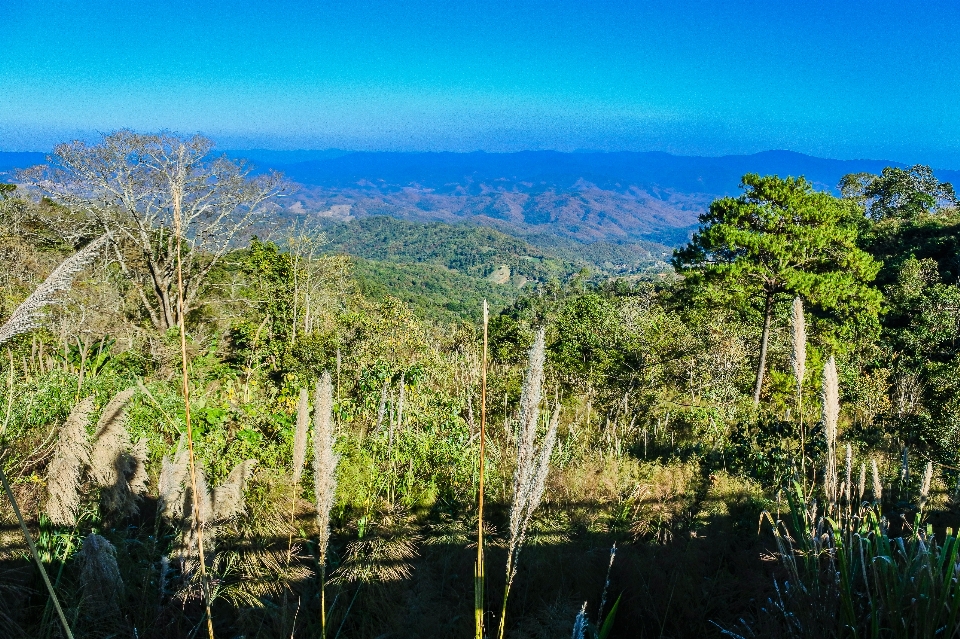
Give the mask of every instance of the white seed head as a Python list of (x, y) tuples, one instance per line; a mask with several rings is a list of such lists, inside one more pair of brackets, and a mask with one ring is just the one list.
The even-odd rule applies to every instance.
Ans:
[(92, 533), (84, 539), (80, 552), (81, 571), (80, 580), (85, 599), (95, 608), (100, 608), (100, 613), (117, 610), (124, 587), (120, 571), (116, 559), (116, 552), (114, 546), (102, 536)]
[(933, 473), (933, 463), (928, 460), (925, 470), (923, 478), (920, 496), (920, 504), (922, 508), (925, 505), (928, 499)]
[(86, 427), (93, 409), (93, 399), (88, 397), (82, 400), (75, 405), (63, 425), (59, 430), (57, 445), (52, 460), (48, 466), (46, 483), (48, 496), (45, 511), (55, 525), (65, 526), (75, 524), (80, 501), (79, 489), (83, 470), (89, 462), (89, 444)]
[(882, 502), (882, 485), (876, 460), (871, 460), (872, 472), (872, 483), (873, 501), (877, 503)]
[(107, 244), (108, 235), (103, 235), (61, 263), (47, 278), (13, 313), (5, 324), (0, 329), (0, 345), (19, 335), (30, 331), (39, 326), (44, 308), (56, 301), (56, 296), (61, 292), (69, 289), (75, 276), (95, 259), (101, 248)]
[(319, 529), (318, 544), (321, 558), (325, 557), (330, 533), (330, 515), (334, 505), (337, 482), (336, 477), (336, 469), (339, 458), (334, 451), (335, 438), (333, 424), (333, 408), (332, 385), (330, 374), (325, 372), (316, 388), (313, 441), (314, 445), (314, 482), (316, 501), (317, 524)]
[(163, 456), (158, 484), (159, 501), (158, 509), (162, 517), (171, 522), (184, 518), (184, 509), (185, 483), (189, 468), (188, 463), (188, 452), (185, 446), (185, 436), (181, 436), (177, 449), (172, 460), (167, 456)]
[(219, 523), (234, 517), (242, 512), (245, 508), (244, 495), (244, 487), (252, 474), (257, 461), (252, 458), (237, 464), (222, 484), (213, 491), (213, 520)]

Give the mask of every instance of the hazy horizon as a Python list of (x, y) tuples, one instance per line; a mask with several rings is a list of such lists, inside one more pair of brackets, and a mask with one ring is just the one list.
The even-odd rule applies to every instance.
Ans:
[(960, 49), (953, 45), (960, 26), (960, 4), (943, 0), (925, 3), (856, 0), (832, 6), (796, 0), (774, 4), (753, 0), (730, 7), (702, 0), (683, 3), (608, 0), (591, 3), (535, 0), (444, 3), (438, 0), (330, 2), (320, 7), (300, 0), (254, 1), (234, 6), (183, 2), (118, 5), (101, 0), (14, 0), (4, 13), (4, 64), (0, 69), (0, 150), (45, 150), (64, 140), (127, 127), (143, 131), (205, 132), (224, 149), (349, 149), (363, 151), (508, 152), (526, 150), (660, 151), (691, 156), (741, 155), (779, 148), (836, 160), (869, 158), (960, 168)]
[[(440, 154), (448, 153), (461, 155), (476, 154), (509, 154), (533, 152), (549, 152), (575, 154), (660, 153), (683, 158), (712, 158), (747, 157), (770, 153), (794, 153), (816, 159), (822, 160), (848, 162), (886, 162), (907, 166), (918, 164), (923, 164), (939, 170), (952, 171), (960, 171), (960, 161), (951, 167), (922, 160), (912, 161), (889, 157), (835, 157), (805, 153), (789, 149), (765, 149), (749, 153), (735, 153), (713, 154), (679, 153), (655, 149), (635, 150), (631, 149), (613, 150), (591, 149), (579, 149), (565, 150), (545, 148), (535, 149), (521, 149), (509, 151), (491, 151), (483, 149), (463, 150), (438, 149), (434, 150), (395, 150), (328, 148), (285, 148), (255, 147), (242, 148), (217, 145), (214, 149), (214, 153), (226, 153), (235, 155), (240, 153), (273, 154), (314, 154), (345, 155), (355, 153), (392, 153), (415, 154), (421, 153)], [(50, 154), (54, 150), (52, 146), (46, 149), (0, 149), (0, 153), (21, 153)], [(93, 143), (98, 139), (98, 133), (61, 140), (64, 142), (77, 139)], [(310, 161), (319, 157), (292, 160), (295, 162)]]

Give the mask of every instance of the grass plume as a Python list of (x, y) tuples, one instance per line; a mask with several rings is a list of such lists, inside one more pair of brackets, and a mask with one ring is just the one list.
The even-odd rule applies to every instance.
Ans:
[(86, 427), (93, 409), (93, 398), (89, 397), (77, 403), (59, 430), (58, 441), (53, 458), (47, 469), (47, 486), (48, 498), (45, 510), (53, 524), (65, 526), (75, 524), (80, 501), (80, 485), (82, 474), (90, 459), (90, 447)]
[(318, 551), (320, 568), (321, 610), (321, 636), (326, 637), (326, 614), (324, 585), (326, 565), (326, 558), (330, 532), (330, 515), (334, 504), (337, 483), (336, 476), (336, 469), (339, 458), (334, 451), (335, 438), (333, 424), (333, 401), (331, 375), (325, 371), (316, 387), (315, 395), (314, 428), (313, 438), (314, 450), (313, 468), (318, 532)]
[(141, 444), (143, 450), (137, 451), (132, 447), (126, 425), (127, 420), (126, 407), (136, 390), (130, 388), (116, 394), (104, 409), (97, 424), (94, 444), (90, 456), (90, 477), (102, 489), (101, 498), (107, 511), (122, 517), (134, 514), (138, 511), (138, 501), (146, 489), (145, 460), (146, 456), (145, 441)]
[(822, 413), (826, 452), (824, 483), (825, 493), (831, 509), (837, 502), (837, 496), (838, 484), (836, 450), (837, 426), (839, 414), (839, 393), (837, 372), (834, 358), (831, 354), (824, 366), (822, 389), (822, 400), (823, 406)]
[(544, 376), (545, 352), (545, 330), (540, 328), (529, 353), (528, 365), (521, 393), (520, 412), (520, 437), (518, 443), (517, 461), (513, 481), (513, 491), (509, 522), (510, 535), (507, 550), (505, 589), (499, 627), (499, 638), (504, 637), (506, 608), (509, 592), (516, 574), (518, 556), (524, 542), (530, 521), (542, 498), (546, 483), (550, 458), (555, 441), (561, 406), (556, 406), (538, 451), (536, 443)]
[(791, 336), (792, 340), (791, 363), (794, 375), (798, 388), (802, 386), (805, 374), (806, 350), (806, 327), (802, 300), (798, 296), (793, 301), (791, 317)]
[(69, 258), (63, 261), (25, 301), (20, 304), (0, 330), (0, 345), (19, 335), (30, 331), (39, 326), (44, 308), (55, 302), (58, 294), (69, 289), (75, 276), (95, 259), (100, 249), (106, 245), (108, 237), (105, 233)]
[(164, 456), (161, 463), (161, 470), (158, 482), (158, 511), (162, 517), (169, 521), (180, 520), (183, 516), (184, 486), (188, 473), (188, 467), (187, 452), (185, 446), (185, 437), (182, 436), (180, 440), (176, 451), (172, 459), (168, 456)]
[(240, 514), (244, 509), (244, 488), (252, 473), (257, 462), (251, 458), (236, 465), (223, 483), (213, 491), (212, 500), (212, 520), (219, 524)]
[(297, 487), (300, 483), (304, 467), (310, 418), (309, 413), (309, 400), (307, 388), (300, 390), (297, 412), (296, 428), (294, 434), (294, 438), (292, 456), (292, 472), (293, 484)]
[(96, 614), (101, 614), (106, 610), (114, 613), (119, 611), (120, 599), (124, 589), (124, 585), (116, 558), (116, 549), (107, 539), (95, 533), (91, 533), (84, 540), (80, 551), (81, 569), (80, 579), (85, 601), (96, 610)]
[(871, 459), (872, 477), (872, 496), (874, 504), (879, 504), (882, 500), (882, 485), (879, 474), (877, 462), (874, 458), (872, 461)]

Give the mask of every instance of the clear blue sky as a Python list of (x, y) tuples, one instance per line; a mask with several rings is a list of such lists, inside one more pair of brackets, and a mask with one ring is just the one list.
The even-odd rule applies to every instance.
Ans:
[(268, 1), (141, 0), (129, 1), (4, 0), (0, 14), (0, 150), (45, 150), (63, 139), (121, 127), (206, 133), (223, 147), (489, 150), (546, 149), (656, 150), (707, 155), (785, 149), (838, 158), (871, 157), (960, 168), (960, 0), (800, 2), (791, 0), (601, 1), (538, 0)]

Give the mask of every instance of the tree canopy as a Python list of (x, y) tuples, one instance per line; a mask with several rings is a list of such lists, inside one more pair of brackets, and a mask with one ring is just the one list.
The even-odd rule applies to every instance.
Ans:
[(844, 176), (839, 185), (842, 195), (846, 198), (862, 203), (868, 215), (876, 221), (890, 218), (909, 219), (916, 219), (924, 215), (935, 214), (947, 208), (958, 206), (958, 199), (951, 183), (939, 181), (929, 166), (915, 165), (907, 169), (896, 167), (885, 167), (879, 176), (866, 173), (857, 173)]
[(727, 197), (716, 200), (700, 218), (701, 227), (687, 246), (675, 252), (673, 264), (691, 285), (704, 292), (713, 303), (761, 311), (764, 323), (756, 381), (755, 402), (759, 400), (771, 320), (775, 302), (799, 296), (814, 306), (843, 318), (866, 313), (875, 316), (880, 308), (880, 294), (869, 285), (878, 272), (880, 264), (857, 246), (859, 209), (853, 203), (816, 190), (804, 179), (746, 174), (741, 182), (745, 192), (737, 198)]

